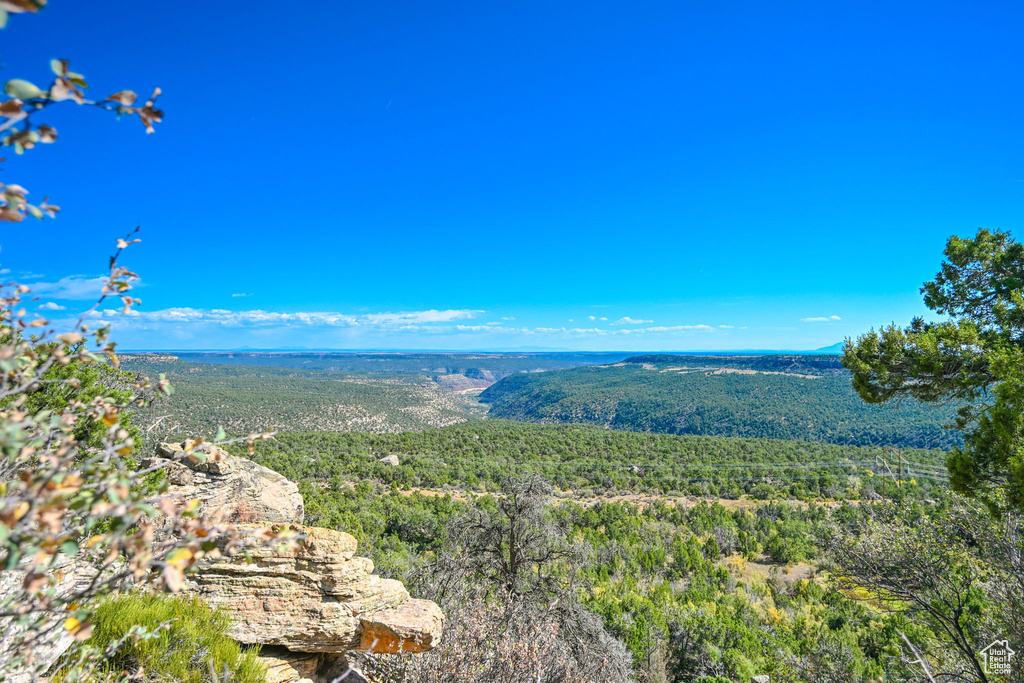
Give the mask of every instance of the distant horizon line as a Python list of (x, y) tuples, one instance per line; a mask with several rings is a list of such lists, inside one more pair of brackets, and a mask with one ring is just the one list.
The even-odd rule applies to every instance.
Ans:
[(196, 353), (215, 354), (238, 353), (298, 354), (311, 353), (360, 354), (493, 354), (514, 353), (537, 354), (642, 355), (664, 354), (673, 355), (726, 355), (749, 354), (765, 355), (808, 354), (837, 355), (841, 353), (842, 341), (835, 344), (815, 349), (720, 349), (676, 350), (580, 350), (561, 348), (543, 348), (529, 347), (489, 349), (455, 349), (375, 348), (361, 349), (312, 348), (265, 348), (199, 349), (121, 349), (118, 353), (131, 354), (159, 354)]

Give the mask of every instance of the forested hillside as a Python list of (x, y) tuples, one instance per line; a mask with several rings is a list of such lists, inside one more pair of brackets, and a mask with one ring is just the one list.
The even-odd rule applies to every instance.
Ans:
[[(926, 520), (964, 519), (943, 482), (943, 452), (830, 445), (763, 439), (638, 434), (578, 425), (535, 425), (489, 420), (417, 433), (385, 434), (289, 433), (256, 445), (255, 459), (301, 483), (309, 522), (354, 533), (384, 575), (403, 579), (412, 589), (441, 601), (450, 620), (444, 648), (394, 671), (395, 662), (379, 662), (390, 681), (421, 680), (440, 667), (479, 666), (482, 659), (509, 667), (529, 648), (542, 669), (560, 671), (565, 662), (553, 656), (560, 629), (583, 629), (596, 614), (604, 630), (626, 645), (628, 662), (640, 681), (724, 683), (765, 675), (793, 683), (912, 679), (915, 665), (901, 655), (901, 632), (936, 645), (947, 666), (960, 666), (957, 650), (944, 646), (942, 628), (903, 609), (887, 610), (861, 590), (837, 590), (837, 579), (856, 569), (841, 548), (865, 524), (887, 525), (875, 531), (890, 539), (873, 570), (896, 572), (924, 547), (921, 539), (901, 536), (902, 521), (931, 529)], [(517, 544), (540, 559), (527, 563), (520, 607), (529, 617), (525, 624), (488, 612), (477, 591), (493, 591), (501, 576), (499, 558), (473, 542), (475, 530), (506, 541), (502, 554)], [(975, 603), (994, 616), (1007, 607), (999, 594), (966, 577)], [(961, 539), (943, 536), (942, 571), (960, 572), (966, 561)], [(518, 513), (508, 506), (512, 496), (538, 496), (544, 486), (529, 484), (537, 473), (554, 482), (553, 495)], [(986, 639), (995, 620), (970, 621), (975, 639)], [(528, 542), (504, 535), (514, 528), (527, 531)], [(901, 457), (905, 463), (889, 471), (881, 460)], [(580, 646), (597, 647), (602, 638), (591, 635)], [(948, 599), (943, 583), (932, 599)], [(615, 663), (614, 649), (596, 653)], [(557, 587), (540, 582), (544, 575), (557, 579)], [(931, 579), (914, 568), (912, 577)]]
[[(897, 455), (887, 448), (846, 446), (765, 439), (638, 434), (580, 425), (533, 425), (497, 420), (489, 420), (414, 433), (380, 434), (312, 432), (279, 434), (274, 440), (257, 445), (259, 461), (298, 481), (339, 482), (372, 479), (405, 488), (493, 491), (509, 476), (531, 473), (541, 474), (561, 490), (583, 497), (632, 492), (673, 496), (708, 496), (736, 499), (747, 493), (759, 498), (873, 498), (893, 487), (892, 480), (878, 475), (886, 471), (880, 457), (903, 482), (902, 489), (923, 494), (946, 478), (943, 466), (945, 452), (907, 449)], [(397, 466), (379, 460), (389, 455), (399, 456)], [(899, 456), (905, 461), (900, 471)]]
[(861, 400), (850, 386), (850, 377), (836, 356), (690, 356), (650, 355), (630, 357), (621, 363), (511, 376), (486, 389), (479, 398), (491, 405), (491, 417), (543, 423), (586, 423), (613, 429), (658, 433), (758, 437), (805, 440), (839, 444), (937, 448), (949, 448), (961, 442), (959, 433), (944, 428), (955, 416), (955, 406), (924, 405), (910, 399), (897, 406), (870, 405)]
[(147, 424), (160, 420), (156, 432), (169, 438), (187, 435), (214, 435), (220, 427), (233, 434), (243, 434), (267, 429), (390, 432), (417, 430), (454, 424), (478, 417), (483, 413), (475, 402), (456, 395), (423, 376), (411, 374), (396, 375), (360, 374), (263, 366), (189, 363), (168, 355), (150, 356), (126, 356), (122, 364), (125, 369), (140, 373), (155, 381), (161, 375), (166, 376), (174, 390), (173, 400), (161, 400), (144, 409), (140, 418)]
[(162, 401), (145, 410), (145, 422), (162, 419), (160, 433), (169, 436), (216, 433), (218, 426), (235, 435), (268, 429), (391, 432), (439, 427), (481, 417), (486, 411), (472, 396), (508, 375), (571, 368), (582, 364), (617, 362), (627, 354), (587, 353), (318, 353), (184, 352), (175, 354), (148, 353), (126, 354), (121, 358), (124, 368), (155, 380), (163, 373), (176, 392), (174, 401)]

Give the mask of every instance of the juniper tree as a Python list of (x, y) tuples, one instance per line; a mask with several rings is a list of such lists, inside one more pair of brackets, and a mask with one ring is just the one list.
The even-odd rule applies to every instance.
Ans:
[(1008, 232), (980, 229), (973, 238), (950, 237), (944, 252), (946, 258), (934, 280), (923, 284), (921, 290), (926, 306), (947, 319), (932, 323), (916, 317), (905, 327), (891, 325), (846, 342), (843, 363), (853, 374), (853, 387), (866, 402), (877, 403), (905, 399), (960, 404), (955, 426), (964, 431), (964, 446), (952, 450), (947, 462), (954, 490), (981, 500), (994, 512), (1011, 508), (1024, 511), (1024, 246), (1014, 240)]

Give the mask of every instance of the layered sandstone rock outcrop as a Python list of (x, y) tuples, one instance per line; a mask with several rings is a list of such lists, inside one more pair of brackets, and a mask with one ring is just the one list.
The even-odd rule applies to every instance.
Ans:
[(156, 457), (173, 461), (166, 463), (173, 495), (202, 501), (205, 512), (220, 511), (243, 532), (269, 528), (277, 535), (299, 535), (302, 540), (293, 548), (257, 547), (245, 555), (226, 556), (203, 563), (188, 579), (185, 589), (231, 614), (233, 625), (232, 637), (243, 643), (269, 646), (266, 661), (276, 683), (304, 680), (329, 679), (324, 672), (337, 670), (346, 652), (414, 653), (427, 651), (437, 644), (443, 628), (443, 614), (434, 602), (412, 599), (401, 582), (376, 576), (370, 559), (356, 556), (357, 542), (349, 533), (302, 525), (303, 502), (296, 485), (280, 475), (248, 459), (231, 456), (216, 447), (202, 451), (203, 458), (190, 457), (184, 445), (161, 444)]
[(189, 578), (189, 589), (211, 604), (227, 609), (234, 622), (232, 637), (240, 642), (283, 646), (293, 651), (336, 653), (358, 650), (381, 652), (421, 652), (430, 649), (440, 636), (443, 617), (436, 603), (411, 599), (402, 582), (375, 576), (371, 560), (355, 556), (356, 540), (347, 533), (298, 525), (268, 525), (279, 536), (298, 533), (303, 538), (294, 550), (265, 547), (250, 550), (248, 559), (243, 556), (227, 557), (205, 565)]
[(193, 450), (191, 442), (182, 444), (161, 444), (156, 448), (156, 458), (143, 463), (144, 466), (163, 464), (171, 486), (169, 492), (186, 500), (198, 499), (206, 510), (220, 510), (226, 515), (226, 521), (241, 523), (302, 523), (304, 518), (303, 500), (296, 485), (280, 474), (247, 459), (231, 456), (218, 447), (204, 444)]

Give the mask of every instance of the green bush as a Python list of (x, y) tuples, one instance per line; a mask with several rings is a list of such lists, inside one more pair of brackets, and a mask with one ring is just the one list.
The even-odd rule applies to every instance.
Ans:
[(91, 645), (102, 647), (125, 637), (134, 625), (153, 630), (166, 623), (157, 636), (151, 639), (127, 639), (111, 658), (105, 668), (108, 673), (145, 671), (145, 680), (203, 683), (212, 680), (210, 675), (211, 663), (221, 681), (225, 680), (223, 673), (226, 668), (233, 683), (264, 683), (266, 672), (256, 656), (257, 649), (244, 649), (226, 635), (230, 625), (229, 617), (222, 611), (213, 609), (198, 598), (134, 593), (111, 597), (98, 607), (93, 617), (94, 629), (89, 641)]

